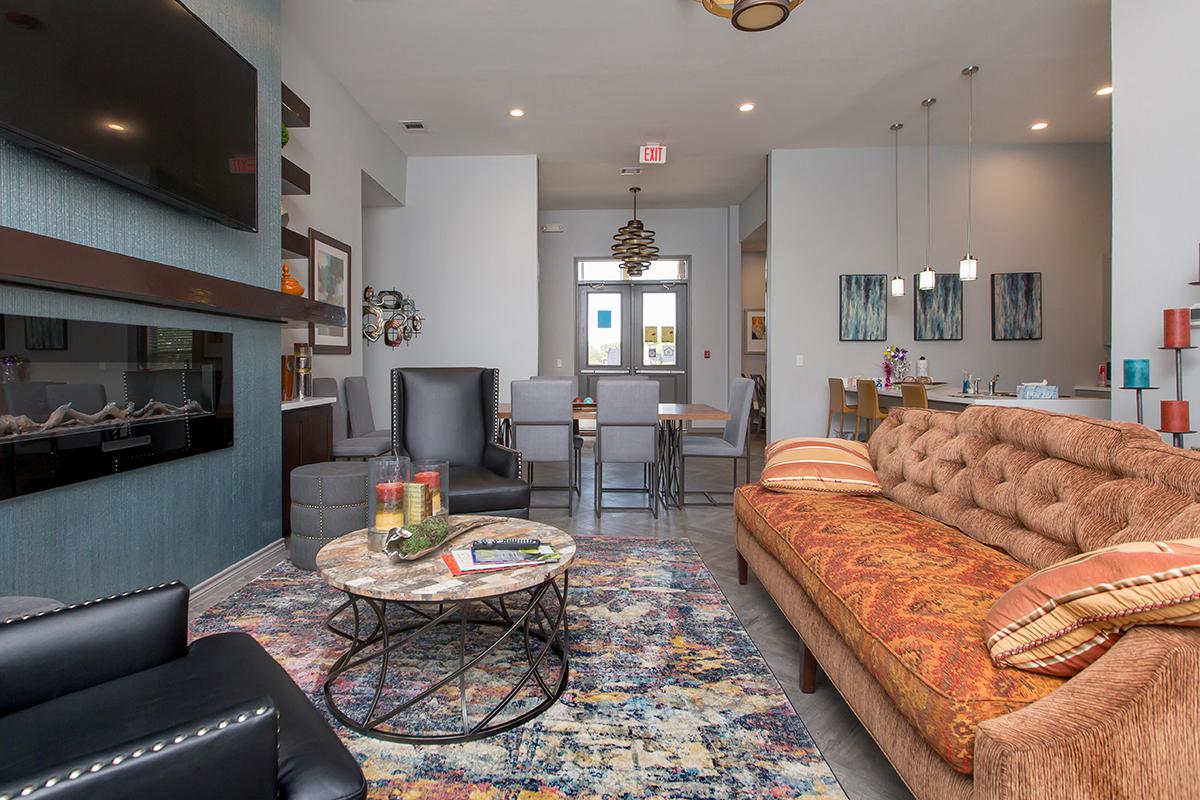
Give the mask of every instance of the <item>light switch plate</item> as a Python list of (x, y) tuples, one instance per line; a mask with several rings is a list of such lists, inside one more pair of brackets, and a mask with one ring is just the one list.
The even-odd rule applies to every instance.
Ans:
[(800, 367), (804, 366), (804, 356), (799, 354), (795, 356), (795, 366)]

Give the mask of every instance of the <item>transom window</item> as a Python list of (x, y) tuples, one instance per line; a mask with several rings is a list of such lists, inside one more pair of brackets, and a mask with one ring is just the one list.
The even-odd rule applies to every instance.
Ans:
[(686, 281), (688, 277), (688, 258), (661, 258), (651, 262), (650, 267), (637, 277), (631, 279), (620, 269), (620, 262), (613, 259), (577, 259), (578, 279), (580, 283), (670, 282)]

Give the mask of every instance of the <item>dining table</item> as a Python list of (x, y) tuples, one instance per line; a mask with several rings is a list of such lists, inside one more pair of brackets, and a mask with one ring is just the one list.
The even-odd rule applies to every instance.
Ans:
[[(683, 434), (687, 423), (725, 421), (731, 418), (729, 412), (703, 403), (659, 403), (658, 408), (659, 429), (658, 444), (658, 456), (660, 479), (657, 488), (665, 506), (669, 507), (673, 504), (682, 510), (684, 501), (682, 481), (683, 460), (682, 445)], [(500, 425), (498, 433), (500, 442), (508, 446), (512, 446), (511, 403), (498, 403), (497, 415)], [(596, 403), (575, 403), (572, 416), (578, 430), (578, 422), (595, 420), (597, 415)]]

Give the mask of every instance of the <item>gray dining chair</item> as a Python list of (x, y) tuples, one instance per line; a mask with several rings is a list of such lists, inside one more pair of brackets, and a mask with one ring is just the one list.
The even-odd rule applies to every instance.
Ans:
[(370, 402), (367, 382), (364, 376), (347, 377), (343, 382), (349, 423), (349, 434), (350, 438), (371, 437), (378, 437), (391, 438), (391, 429), (382, 430), (376, 429)]
[[(595, 452), (595, 515), (600, 518), (603, 508), (603, 492), (645, 492), (648, 496), (648, 509), (656, 519), (658, 515), (658, 486), (660, 463), (658, 405), (659, 385), (653, 381), (614, 378), (598, 381), (596, 392), (597, 411)], [(603, 465), (607, 463), (640, 464), (644, 466), (642, 487), (621, 487), (605, 488), (603, 481)], [(640, 509), (610, 507), (606, 510), (636, 510)]]
[(689, 503), (686, 498), (688, 491), (686, 487), (686, 466), (688, 457), (721, 458), (731, 459), (733, 466), (733, 485), (728, 493), (732, 494), (738, 485), (738, 459), (743, 459), (745, 464), (745, 482), (749, 483), (749, 461), (747, 443), (749, 420), (755, 392), (755, 382), (748, 378), (737, 378), (730, 384), (729, 407), (730, 419), (726, 422), (723, 434), (720, 438), (710, 435), (684, 434), (681, 443), (681, 456), (680, 495), (686, 505), (732, 505), (732, 500), (728, 503), (716, 501), (712, 495), (727, 493), (722, 490), (695, 490), (690, 493), (704, 495), (706, 502)]
[[(531, 490), (564, 490), (568, 493), (566, 507), (569, 515), (573, 515), (574, 497), (579, 476), (574, 443), (573, 416), (573, 385), (569, 378), (555, 380), (538, 380), (512, 381), (511, 386), (511, 420), (514, 448), (520, 452), (527, 469), (527, 477)], [(568, 468), (568, 484), (564, 486), (536, 486), (534, 482), (534, 464), (567, 462)], [(562, 507), (530, 505), (531, 508)]]
[[(573, 442), (575, 461), (575, 475), (576, 479), (575, 490), (577, 495), (581, 497), (582, 449), (585, 440), (580, 434), (580, 428), (578, 421), (572, 420)], [(576, 397), (580, 396), (578, 376), (547, 376), (531, 376), (529, 380), (534, 381), (551, 381), (556, 380), (570, 382), (572, 401)]]
[(334, 460), (364, 460), (385, 455), (391, 452), (391, 440), (378, 437), (360, 437), (356, 438), (348, 436), (348, 416), (346, 404), (341, 399), (336, 379), (328, 377), (317, 377), (312, 380), (313, 397), (334, 397), (337, 401), (332, 408), (332, 448)]

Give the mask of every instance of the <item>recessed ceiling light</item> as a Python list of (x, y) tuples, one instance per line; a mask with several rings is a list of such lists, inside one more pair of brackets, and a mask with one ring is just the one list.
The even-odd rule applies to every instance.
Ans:
[(1031, 124), (1031, 130), (1038, 131), (1044, 130), (1049, 127), (1049, 123), (1045, 121), (1039, 121)]
[(516, 118), (520, 118), (525, 116), (525, 111), (519, 108), (514, 108), (509, 111), (509, 116)]
[(126, 130), (126, 126), (123, 125), (116, 122), (106, 122), (106, 127), (111, 130), (118, 132), (123, 132)]
[(738, 108), (740, 112), (749, 112), (754, 111), (756, 107), (755, 103), (751, 102), (745, 102), (740, 104)]
[(1113, 87), (1110, 85), (1106, 85), (1097, 89), (1095, 93), (1098, 96), (1108, 96), (1112, 95), (1113, 91)]

